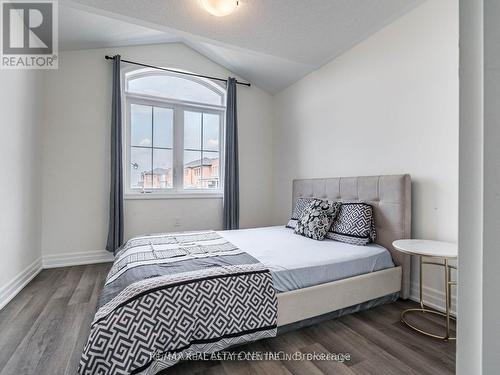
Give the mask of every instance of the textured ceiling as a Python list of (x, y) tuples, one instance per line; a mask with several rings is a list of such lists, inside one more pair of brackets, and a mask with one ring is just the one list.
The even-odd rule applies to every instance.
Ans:
[[(272, 93), (278, 92), (310, 72), (341, 54), (359, 42), (419, 4), (423, 0), (240, 0), (240, 4), (234, 13), (226, 17), (214, 17), (203, 10), (197, 0), (61, 0), (61, 41), (63, 49), (87, 48), (129, 44), (181, 41), (244, 78)], [(100, 15), (93, 20), (88, 13)], [(92, 28), (90, 32), (81, 33), (88, 27)], [(72, 11), (64, 10), (65, 6), (72, 7)]]
[(179, 38), (175, 35), (137, 25), (124, 21), (82, 11), (74, 8), (66, 7), (61, 7), (59, 27), (60, 29), (60, 50), (75, 50), (128, 45), (173, 42), (178, 41)]

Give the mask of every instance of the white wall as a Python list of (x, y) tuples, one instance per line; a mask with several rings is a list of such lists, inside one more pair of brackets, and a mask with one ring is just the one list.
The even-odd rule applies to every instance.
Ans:
[[(111, 64), (104, 60), (104, 55), (119, 53), (125, 58), (152, 64), (200, 72), (209, 75), (225, 77), (233, 74), (181, 44), (142, 46), (67, 52), (60, 53), (59, 70), (47, 73), (46, 96), (47, 109), (43, 137), (43, 226), (42, 247), (44, 255), (95, 251), (104, 249), (107, 232), (109, 177), (109, 150), (111, 87)], [(265, 225), (271, 223), (271, 194), (272, 122), (271, 96), (256, 87), (238, 87), (238, 99), (240, 146), (241, 227)], [(125, 236), (163, 231), (218, 228), (222, 227), (222, 199), (179, 200), (126, 200), (125, 205)], [(174, 228), (174, 218), (179, 218), (180, 226)]]
[[(273, 141), (274, 205), (274, 219), (276, 223), (285, 223), (291, 212), (291, 183), (294, 178), (324, 177), (410, 173), (413, 180), (413, 206), (412, 231), (413, 237), (457, 242), (458, 200), (458, 0), (434, 0), (426, 2), (370, 37), (340, 57), (304, 78), (275, 97), (275, 125)], [(441, 274), (431, 269), (425, 279), (428, 293), (438, 297), (444, 282)], [(412, 268), (415, 276), (417, 268), (415, 263)]]
[(459, 288), (459, 318), (457, 352), (457, 374), (497, 374), (500, 367), (500, 349), (499, 294), (500, 274), (497, 269), (500, 262), (500, 253), (498, 249), (498, 230), (500, 226), (500, 157), (499, 153), (500, 135), (499, 123), (500, 119), (500, 28), (498, 21), (500, 14), (500, 3), (496, 0), (461, 0), (460, 6), (460, 158), (459, 265), (460, 269)]
[(459, 271), (458, 307), (457, 367), (457, 375), (482, 374), (482, 273), (483, 261), (482, 257), (483, 239), (483, 51), (483, 0), (460, 0), (460, 130), (459, 233)]
[(494, 374), (499, 372), (500, 366), (500, 312), (500, 273), (498, 269), (500, 265), (500, 254), (498, 242), (498, 233), (500, 226), (500, 147), (500, 45), (500, 2), (496, 0), (484, 0), (484, 7), (484, 160), (484, 206), (483, 273), (483, 311), (483, 335), (482, 339), (483, 359), (482, 363), (484, 374)]
[(18, 287), (22, 285), (41, 265), (40, 259), (41, 219), (40, 144), (39, 140), (41, 128), (40, 86), (42, 78), (41, 72), (29, 71), (12, 71), (0, 70), (0, 111), (1, 115), (0, 158), (2, 165), (0, 184), (0, 254), (2, 258), (0, 262), (0, 308)]

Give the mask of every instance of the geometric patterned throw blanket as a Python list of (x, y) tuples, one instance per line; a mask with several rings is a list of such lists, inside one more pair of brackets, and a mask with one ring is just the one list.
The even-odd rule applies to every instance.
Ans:
[(237, 248), (215, 232), (205, 232), (166, 234), (140, 237), (129, 240), (116, 255), (114, 264), (108, 275), (86, 345), (81, 356), (79, 374), (154, 374), (196, 353), (212, 353), (233, 346), (276, 335), (277, 299), (270, 271), (253, 257)]

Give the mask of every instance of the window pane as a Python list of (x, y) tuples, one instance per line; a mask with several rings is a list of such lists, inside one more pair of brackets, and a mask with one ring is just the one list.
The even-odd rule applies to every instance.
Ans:
[(172, 150), (158, 149), (153, 149), (153, 169), (152, 188), (173, 188)]
[(153, 114), (153, 131), (154, 137), (153, 139), (154, 147), (171, 148), (173, 147), (173, 110), (168, 108), (154, 107)]
[(204, 166), (203, 168), (202, 183), (201, 181), (202, 188), (209, 189), (218, 189), (220, 185), (220, 160), (218, 152), (211, 152), (203, 151), (203, 162)]
[(152, 149), (132, 147), (131, 150), (130, 178), (130, 184), (131, 188), (151, 188), (152, 186), (151, 170), (152, 170), (151, 162), (152, 154)]
[(164, 75), (152, 75), (128, 80), (128, 91), (136, 93), (157, 96), (179, 100), (183, 100), (208, 104), (217, 105), (223, 105), (223, 95), (202, 84), (183, 77)]
[(201, 119), (202, 113), (197, 112), (184, 111), (184, 148), (187, 149), (197, 150), (201, 150)]
[(184, 151), (184, 188), (190, 189), (195, 188), (201, 188), (201, 180), (202, 176), (201, 165), (201, 151)]
[(152, 107), (150, 106), (131, 104), (131, 146), (140, 146), (151, 147), (152, 131)]
[(219, 146), (220, 124), (220, 115), (204, 113), (203, 116), (203, 150), (215, 151), (219, 151)]

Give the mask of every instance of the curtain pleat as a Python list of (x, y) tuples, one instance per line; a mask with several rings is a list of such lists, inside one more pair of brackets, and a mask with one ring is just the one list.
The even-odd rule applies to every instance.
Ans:
[(121, 84), (120, 65), (121, 59), (119, 55), (115, 55), (113, 63), (112, 98), (111, 119), (111, 162), (109, 216), (108, 235), (106, 249), (111, 252), (115, 252), (123, 243), (124, 233), (123, 192), (122, 148), (122, 123), (121, 100)]
[(225, 230), (235, 229), (239, 229), (239, 172), (238, 149), (237, 111), (237, 102), (236, 78), (228, 78), (227, 87), (226, 125), (225, 152), (224, 196), (223, 217), (223, 226)]

